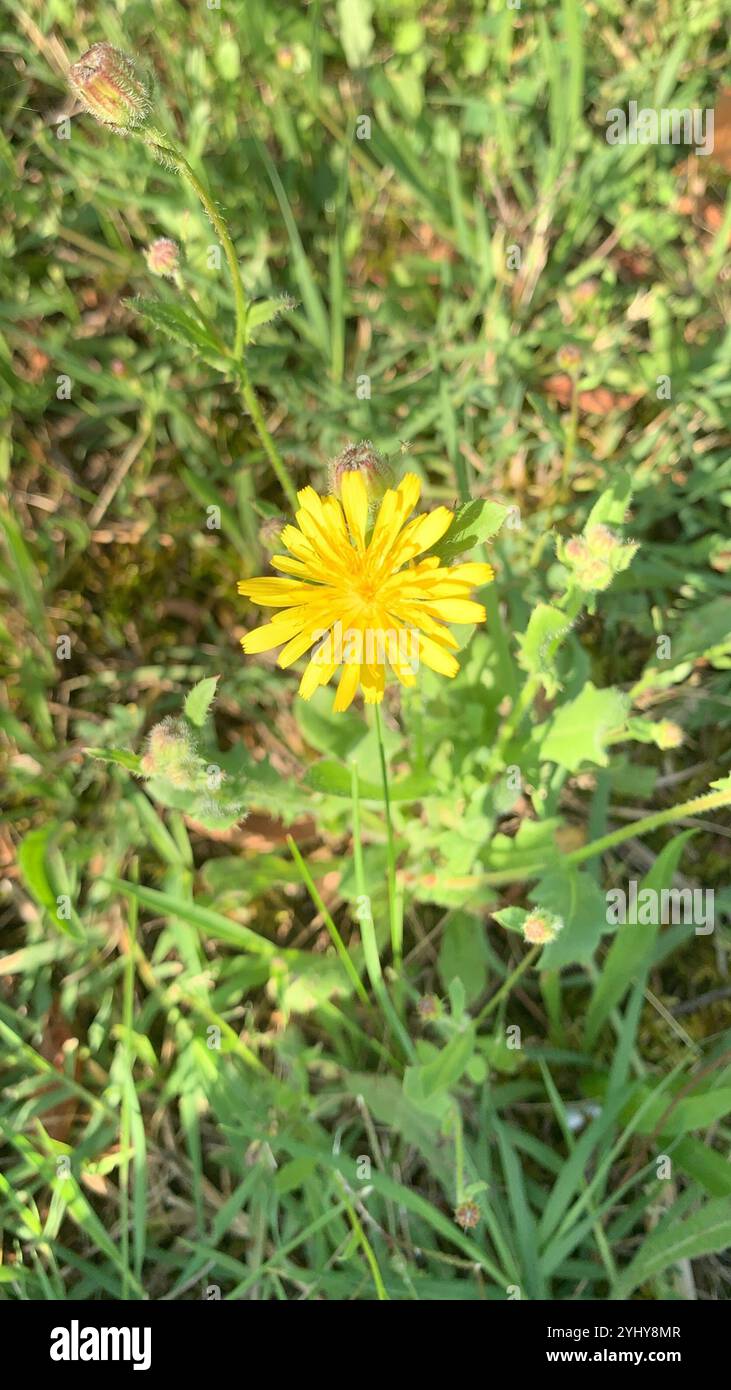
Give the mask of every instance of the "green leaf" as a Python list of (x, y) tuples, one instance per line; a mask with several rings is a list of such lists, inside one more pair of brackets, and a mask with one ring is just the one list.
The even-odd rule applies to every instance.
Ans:
[(304, 1182), (315, 1174), (317, 1170), (317, 1162), (313, 1157), (299, 1156), (285, 1164), (276, 1174), (274, 1178), (274, 1189), (278, 1194), (283, 1195), (294, 1191), (302, 1186)]
[(537, 1227), (526, 1189), (526, 1178), (523, 1165), (511, 1138), (509, 1128), (498, 1121), (494, 1123), (511, 1211), (515, 1227), (515, 1234), (524, 1272), (527, 1296), (531, 1298), (546, 1298), (546, 1293), (540, 1263), (535, 1257), (538, 1246)]
[(688, 1136), (673, 1146), (672, 1157), (673, 1163), (707, 1190), (711, 1196), (722, 1196), (731, 1197), (731, 1166), (726, 1157), (710, 1148), (701, 1140)]
[(649, 687), (664, 689), (686, 678), (694, 661), (704, 659), (718, 669), (727, 669), (731, 652), (731, 599), (721, 596), (687, 612), (677, 632), (672, 635), (666, 660), (649, 662), (634, 690), (635, 695)]
[(333, 713), (331, 694), (321, 689), (315, 692), (312, 700), (296, 702), (295, 712), (298, 724), (307, 742), (320, 753), (328, 754), (343, 762), (348, 755), (368, 734), (367, 726), (359, 715), (352, 713)]
[(432, 1173), (445, 1185), (451, 1183), (453, 1175), (449, 1155), (439, 1143), (439, 1127), (437, 1119), (422, 1107), (410, 1100), (396, 1077), (388, 1075), (371, 1075), (345, 1072), (343, 1078), (344, 1088), (362, 1099), (379, 1124), (383, 1125), (419, 1150)]
[(562, 707), (555, 716), (541, 745), (541, 759), (552, 761), (574, 773), (585, 761), (604, 767), (608, 766), (609, 760), (606, 750), (608, 734), (623, 728), (630, 703), (628, 696), (613, 687), (598, 690), (590, 680), (578, 697)]
[[(341, 764), (327, 760), (323, 760), (310, 767), (303, 780), (305, 785), (316, 791), (351, 798), (351, 772)], [(435, 779), (425, 774), (411, 774), (398, 782), (392, 783), (389, 788), (391, 801), (415, 801), (438, 791), (438, 784)], [(384, 801), (382, 784), (365, 780), (361, 780), (359, 786), (361, 800)]]
[[(593, 1047), (599, 1032), (611, 1012), (634, 981), (641, 977), (648, 968), (659, 926), (640, 926), (636, 923), (628, 922), (618, 928), (607, 955), (587, 1012), (585, 1038), (587, 1048)], [(673, 839), (664, 847), (647, 876), (642, 881), (638, 892), (648, 887), (659, 891), (670, 886), (687, 841), (693, 832), (688, 830)]]
[(489, 540), (498, 532), (509, 512), (509, 508), (500, 503), (483, 500), (473, 500), (459, 508), (446, 534), (427, 554), (438, 556), (445, 563), (450, 563), (478, 544)]
[(623, 524), (632, 496), (632, 486), (630, 474), (625, 471), (621, 471), (616, 474), (609, 489), (602, 493), (593, 507), (586, 522), (585, 532), (598, 524), (617, 526)]
[(634, 1289), (661, 1274), (671, 1266), (687, 1260), (722, 1251), (731, 1245), (731, 1204), (726, 1196), (707, 1201), (691, 1215), (679, 1220), (676, 1213), (669, 1211), (650, 1234), (646, 1236), (637, 1257), (621, 1273), (613, 1295), (618, 1299), (627, 1299)]
[(215, 57), (216, 66), (224, 82), (234, 82), (238, 79), (240, 71), (240, 51), (236, 39), (230, 36), (222, 39), (217, 46)]
[(219, 676), (202, 679), (190, 691), (186, 697), (184, 707), (184, 712), (189, 721), (199, 728), (203, 728), (211, 705), (215, 697)]
[[(484, 864), (488, 871), (510, 871), (517, 880), (538, 876), (548, 863), (554, 862), (556, 855), (556, 834), (562, 823), (559, 819), (553, 817), (540, 821), (523, 820), (516, 834), (512, 837), (498, 831), (492, 838)], [(489, 900), (494, 902), (494, 889), (489, 889)]]
[(436, 1098), (445, 1094), (462, 1076), (473, 1054), (475, 1045), (475, 1025), (471, 1025), (462, 1033), (455, 1034), (444, 1047), (437, 1051), (436, 1056), (428, 1062), (407, 1068), (404, 1077), (404, 1094), (414, 1103), (429, 1103)]
[(272, 322), (294, 307), (294, 302), (289, 296), (283, 295), (276, 298), (271, 298), (262, 300), (249, 305), (246, 318), (247, 342), (255, 330)]
[(140, 774), (141, 770), (141, 761), (139, 755), (123, 749), (108, 749), (87, 747), (83, 750), (86, 755), (103, 762), (118, 765), (133, 773)]
[(166, 893), (124, 880), (105, 878), (110, 887), (134, 899), (154, 913), (181, 919), (200, 929), (204, 934), (245, 951), (266, 955), (277, 954), (277, 948), (273, 943), (244, 925), (209, 909), (201, 907), (185, 898)]
[(570, 866), (558, 868), (547, 875), (531, 890), (530, 899), (537, 906), (555, 914), (563, 919), (564, 925), (554, 940), (545, 947), (541, 956), (541, 969), (553, 970), (569, 964), (588, 962), (592, 957), (602, 935), (608, 928), (606, 917), (607, 910), (605, 897), (594, 879), (587, 873)]
[(179, 305), (142, 297), (137, 297), (125, 301), (126, 305), (175, 341), (194, 349), (208, 359), (213, 358), (218, 365), (225, 354), (223, 347), (203, 324)]
[(49, 822), (46, 826), (29, 831), (22, 840), (17, 853), (18, 866), (28, 889), (38, 904), (45, 909), (56, 927), (66, 935), (80, 941), (85, 940), (84, 932), (75, 910), (71, 908), (71, 917), (67, 919), (59, 916), (58, 894), (49, 863), (53, 858), (53, 841), (59, 830), (58, 822)]
[(373, 0), (338, 0), (337, 13), (340, 39), (349, 69), (357, 69), (363, 66), (370, 54), (375, 36), (372, 23), (373, 11)]
[[(711, 1126), (726, 1118), (731, 1112), (731, 1087), (719, 1087), (701, 1094), (682, 1096), (674, 1105), (672, 1096), (653, 1097), (637, 1127), (637, 1132), (651, 1134), (657, 1130), (660, 1135), (669, 1139)], [(638, 1105), (633, 1103), (628, 1112), (628, 1118), (633, 1114)], [(648, 1096), (641, 1092), (638, 1102)]]
[(522, 669), (532, 676), (540, 679), (549, 698), (553, 698), (560, 687), (556, 666), (556, 657), (563, 638), (569, 633), (572, 625), (563, 611), (550, 605), (538, 603), (531, 615), (526, 631), (518, 637), (519, 649), (518, 660)]
[(445, 926), (438, 961), (439, 974), (445, 989), (449, 989), (450, 984), (455, 978), (461, 980), (467, 1004), (472, 1003), (484, 990), (487, 979), (487, 957), (484, 922), (479, 918), (462, 910), (450, 913)]
[[(202, 880), (207, 890), (217, 899), (226, 894), (239, 894), (247, 898), (256, 896), (276, 886), (281, 888), (283, 884), (299, 882), (299, 874), (291, 862), (279, 854), (266, 853), (248, 857), (239, 855), (218, 857), (207, 861), (202, 867)], [(320, 876), (321, 866), (319, 862), (311, 866), (316, 872), (316, 876)], [(328, 861), (328, 869), (336, 868), (336, 861)]]
[(306, 952), (292, 953), (290, 968), (283, 980), (278, 984), (277, 995), (278, 1003), (286, 1013), (307, 1014), (334, 998), (352, 995), (353, 986), (340, 960), (334, 956), (320, 956)]
[(674, 665), (690, 660), (695, 660), (702, 657), (714, 664), (718, 659), (731, 653), (731, 598), (721, 596), (693, 610), (686, 615), (677, 633), (672, 637), (671, 660)]
[(522, 935), (523, 926), (526, 919), (529, 915), (528, 911), (517, 906), (513, 906), (492, 913), (493, 918), (499, 925), (508, 930), (516, 932)]

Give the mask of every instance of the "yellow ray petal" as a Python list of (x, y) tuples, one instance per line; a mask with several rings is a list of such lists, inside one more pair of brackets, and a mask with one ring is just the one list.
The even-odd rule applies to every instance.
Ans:
[(385, 686), (385, 672), (383, 666), (362, 664), (360, 671), (361, 684), (363, 689), (365, 704), (373, 704), (382, 702)]
[(360, 472), (351, 470), (344, 473), (341, 482), (341, 496), (343, 508), (351, 536), (360, 550), (364, 548), (369, 506), (366, 484)]
[(273, 577), (239, 581), (237, 588), (240, 594), (249, 598), (261, 606), (287, 608), (309, 602), (319, 592), (308, 583), (294, 583), (289, 579)]
[(313, 487), (309, 485), (297, 492), (297, 496), (300, 507), (313, 513), (315, 516), (320, 517), (322, 513), (322, 500)]
[(314, 630), (309, 624), (305, 629), (290, 640), (280, 653), (277, 659), (277, 665), (284, 670), (288, 667), (308, 650), (316, 639), (316, 630), (319, 635), (320, 629)]
[(417, 683), (417, 677), (416, 672), (412, 670), (410, 666), (403, 663), (397, 663), (391, 662), (390, 665), (399, 683), (408, 688), (414, 687)]
[(484, 606), (472, 600), (459, 598), (445, 598), (425, 605), (429, 614), (445, 622), (460, 624), (470, 624), (484, 622), (486, 617)]
[(357, 690), (360, 671), (360, 665), (354, 664), (346, 664), (341, 675), (336, 692), (333, 708), (333, 712), (345, 712), (351, 704)]
[(413, 558), (422, 551), (429, 549), (446, 533), (453, 519), (453, 514), (447, 507), (438, 507), (432, 511), (416, 518), (405, 528), (394, 547), (392, 558), (395, 567)]
[(408, 628), (420, 630), (443, 646), (455, 650), (459, 650), (459, 644), (449, 630), (433, 619), (422, 603), (416, 602), (409, 604), (399, 604), (394, 606), (394, 611), (398, 617)]
[(298, 528), (288, 523), (283, 528), (280, 534), (280, 541), (292, 554), (305, 563), (315, 559), (315, 553), (312, 547)]
[(459, 664), (451, 654), (446, 652), (439, 644), (428, 637), (421, 635), (419, 641), (421, 659), (435, 672), (453, 678), (459, 672)]
[(302, 561), (289, 556), (279, 555), (273, 555), (270, 561), (271, 567), (284, 573), (302, 578), (309, 575), (308, 566)]
[(421, 482), (416, 474), (407, 473), (398, 485), (396, 491), (399, 498), (401, 514), (405, 520), (417, 504), (421, 493)]
[(317, 688), (328, 683), (337, 668), (337, 663), (325, 663), (312, 659), (306, 667), (301, 679), (298, 692), (302, 698), (309, 700)]
[(246, 634), (241, 640), (241, 644), (246, 654), (260, 653), (270, 650), (285, 643), (302, 625), (300, 614), (292, 615), (279, 615), (280, 620), (268, 623)]
[(471, 587), (486, 585), (494, 579), (494, 570), (490, 564), (479, 562), (469, 562), (449, 568), (447, 572), (450, 578), (463, 582), (467, 582)]

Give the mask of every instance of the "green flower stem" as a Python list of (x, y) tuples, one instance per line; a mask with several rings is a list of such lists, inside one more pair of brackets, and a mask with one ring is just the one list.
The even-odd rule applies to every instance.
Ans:
[(571, 397), (569, 417), (565, 435), (559, 494), (563, 498), (567, 498), (570, 492), (569, 481), (571, 466), (574, 456), (578, 431), (579, 380), (578, 375), (572, 373)]
[[(566, 864), (577, 864), (582, 863), (631, 838), (649, 833), (660, 826), (682, 821), (685, 817), (731, 805), (731, 787), (706, 794), (623, 826), (592, 842), (559, 858), (559, 862)], [(475, 875), (474, 888), (497, 886), (540, 878), (549, 868), (556, 867), (556, 858), (550, 862), (546, 862), (529, 870), (502, 870)]]
[(402, 914), (399, 909), (396, 887), (396, 861), (387, 764), (383, 736), (383, 728), (380, 704), (375, 704), (375, 720), (384, 795), (387, 838), (387, 874), (391, 941), (394, 964), (396, 968), (400, 968), (402, 957), (403, 935)]
[(363, 1251), (369, 1266), (379, 1301), (390, 1301), (381, 1274), (375, 1254), (352, 1204), (349, 1199), (344, 1179), (339, 1175), (342, 1189), (344, 1205), (355, 1236)]
[(525, 716), (532, 705), (541, 683), (541, 675), (533, 674), (527, 677), (509, 715), (505, 720), (495, 752), (492, 765), (496, 768), (501, 766), (504, 760), (505, 749), (519, 728)]
[(358, 916), (366, 966), (373, 991), (394, 1035), (400, 1043), (406, 1057), (413, 1061), (415, 1054), (413, 1043), (400, 1020), (388, 994), (383, 977), (373, 919), (370, 909), (370, 896), (367, 892), (360, 828), (359, 778), (357, 764), (351, 763), (352, 828), (353, 850), (357, 897), (360, 909), (367, 903), (367, 911), (359, 911)]
[(249, 376), (245, 361), (242, 359), (238, 367), (240, 389), (263, 447), (284, 492), (293, 510), (296, 511), (299, 506), (296, 489), (293, 484), (265, 422), (259, 402)]
[[(382, 982), (382, 972), (372, 915), (370, 911), (370, 897), (367, 895), (360, 826), (359, 778), (357, 765), (353, 762), (351, 766), (352, 834), (356, 891), (359, 909), (358, 918), (360, 924), (366, 965), (372, 986), (375, 992)], [(367, 900), (368, 910), (361, 913), (360, 909)]]
[[(507, 746), (522, 724), (523, 720), (532, 706), (543, 680), (541, 671), (534, 671), (528, 675), (510, 713), (505, 721), (491, 760), (491, 767), (496, 771), (504, 765), (504, 756)], [(571, 625), (577, 617), (583, 604), (584, 596), (578, 588), (570, 587), (564, 598), (563, 606), (567, 619), (567, 626)], [(553, 640), (558, 645), (560, 637)]]
[(164, 163), (171, 165), (188, 183), (210, 221), (222, 245), (229, 269), (234, 297), (235, 319), (235, 339), (230, 355), (236, 367), (236, 381), (267, 457), (291, 506), (297, 508), (297, 495), (280, 454), (268, 429), (245, 363), (245, 350), (247, 338), (247, 299), (234, 246), (225, 221), (208, 192), (177, 144), (158, 130), (147, 130), (140, 136), (151, 148), (159, 150)]
[(247, 301), (234, 246), (225, 222), (209, 194), (180, 149), (172, 142), (166, 139), (163, 146), (171, 162), (188, 183), (195, 194), (209, 219), (222, 245), (228, 264), (234, 296), (236, 326), (233, 355), (237, 362), (242, 358), (246, 338)]
[(623, 826), (593, 842), (569, 853), (565, 858), (566, 863), (577, 864), (603, 853), (608, 849), (638, 835), (644, 835), (663, 825), (675, 823), (685, 818), (731, 804), (731, 787), (699, 796), (676, 806), (653, 814)]
[[(120, 1235), (122, 1271), (122, 1300), (127, 1301), (130, 1295), (129, 1242), (129, 1218), (130, 1204), (129, 1181), (131, 1134), (132, 1122), (130, 1088), (134, 1088), (133, 1072), (134, 1058), (131, 1039), (134, 1020), (134, 999), (135, 967), (138, 915), (138, 902), (130, 898), (128, 905), (127, 925), (128, 929), (127, 953), (124, 965), (123, 988), (123, 1004), (124, 1048), (128, 1075), (122, 1091), (120, 1114)], [(137, 880), (137, 860), (132, 865), (132, 879)]]
[(357, 995), (366, 1006), (370, 1008), (370, 1000), (352, 959), (339, 932), (318, 891), (307, 866), (300, 853), (292, 837), (288, 835), (287, 843), (314, 904), (324, 921), (333, 943)]
[(455, 1101), (452, 1118), (454, 1129), (455, 1175), (456, 1206), (460, 1207), (465, 1200), (464, 1187), (464, 1142), (462, 1118), (458, 1104)]
[(500, 988), (490, 999), (478, 1015), (475, 1021), (478, 1026), (495, 1010), (503, 998), (511, 991), (515, 984), (530, 966), (536, 958), (542, 948), (540, 945), (534, 945), (526, 954), (504, 982)]

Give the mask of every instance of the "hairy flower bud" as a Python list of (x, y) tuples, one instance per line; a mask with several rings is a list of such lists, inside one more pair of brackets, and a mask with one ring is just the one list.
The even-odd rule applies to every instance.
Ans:
[(583, 536), (573, 537), (566, 541), (559, 541), (557, 548), (558, 557), (572, 571), (578, 585), (587, 592), (595, 592), (607, 589), (616, 575), (628, 567), (638, 548), (635, 542), (624, 542), (602, 523), (595, 523), (587, 528)]
[(664, 718), (656, 725), (656, 744), (662, 751), (682, 747), (684, 737), (682, 728), (675, 722)]
[(563, 927), (563, 919), (545, 910), (531, 912), (526, 918), (523, 924), (523, 935), (525, 940), (531, 944), (544, 945), (553, 941)]
[(329, 464), (329, 492), (339, 498), (344, 474), (351, 471), (359, 472), (364, 478), (370, 503), (378, 501), (394, 481), (392, 470), (370, 441), (366, 440), (349, 446)]
[(584, 563), (576, 567), (576, 573), (580, 586), (588, 592), (605, 590), (611, 583), (613, 572), (610, 566), (605, 561), (598, 557), (589, 555)]
[(146, 72), (140, 68), (132, 57), (105, 41), (92, 46), (71, 67), (68, 74), (70, 86), (86, 111), (102, 123), (123, 134), (144, 125), (152, 111), (152, 81)]
[(586, 539), (589, 550), (594, 556), (606, 558), (619, 548), (621, 543), (615, 535), (604, 524), (597, 524), (587, 529)]
[(287, 520), (284, 516), (274, 515), (264, 520), (259, 530), (259, 539), (263, 548), (272, 555), (281, 549), (280, 537)]
[(174, 277), (179, 267), (179, 248), (176, 242), (169, 238), (162, 237), (155, 240), (145, 251), (145, 257), (148, 268), (153, 274), (160, 276)]
[(570, 374), (578, 374), (582, 358), (582, 354), (576, 345), (572, 344), (565, 344), (558, 350), (557, 357), (558, 364), (562, 369)]
[(163, 777), (177, 788), (192, 789), (200, 779), (201, 767), (190, 728), (184, 720), (168, 716), (153, 728), (148, 737), (146, 752), (141, 760), (141, 770), (146, 777)]
[(478, 1225), (480, 1218), (480, 1209), (474, 1201), (464, 1201), (457, 1207), (454, 1218), (457, 1224), (465, 1230), (472, 1229)]

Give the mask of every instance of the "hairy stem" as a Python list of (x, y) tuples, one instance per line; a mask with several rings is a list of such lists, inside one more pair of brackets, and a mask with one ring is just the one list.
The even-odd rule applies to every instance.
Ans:
[(477, 1016), (476, 1023), (480, 1024), (491, 1014), (501, 1001), (511, 990), (523, 974), (534, 961), (542, 948), (540, 945), (533, 945), (511, 973), (500, 988), (490, 999)]
[(245, 352), (247, 332), (247, 300), (234, 245), (224, 218), (215, 203), (177, 144), (160, 131), (147, 130), (142, 138), (151, 147), (160, 151), (163, 162), (174, 168), (190, 186), (215, 230), (226, 257), (233, 289), (235, 317), (235, 338), (230, 354), (236, 369), (236, 381), (266, 455), (293, 510), (297, 505), (296, 490), (287, 472), (285, 464), (268, 429), (245, 362)]
[(351, 957), (339, 932), (318, 891), (307, 866), (291, 836), (287, 836), (287, 844), (294, 858), (303, 881), (317, 910), (325, 924), (332, 941), (357, 995), (366, 1006), (370, 1008), (370, 1001)]
[(587, 845), (583, 846), (567, 855), (565, 862), (576, 864), (583, 862), (632, 837), (645, 834), (663, 825), (676, 823), (688, 816), (697, 814), (731, 804), (731, 787), (699, 796), (678, 805), (632, 822), (613, 831)]
[(401, 916), (398, 910), (396, 890), (395, 849), (390, 797), (388, 771), (383, 738), (383, 726), (380, 705), (375, 704), (375, 719), (384, 796), (387, 837), (387, 874), (391, 941), (394, 964), (398, 969), (401, 963), (403, 934)]
[(249, 411), (261, 443), (284, 492), (293, 510), (296, 511), (298, 504), (297, 493), (285, 466), (268, 429), (254, 388), (249, 377), (245, 362), (242, 358), (238, 370), (238, 377), (241, 393)]

